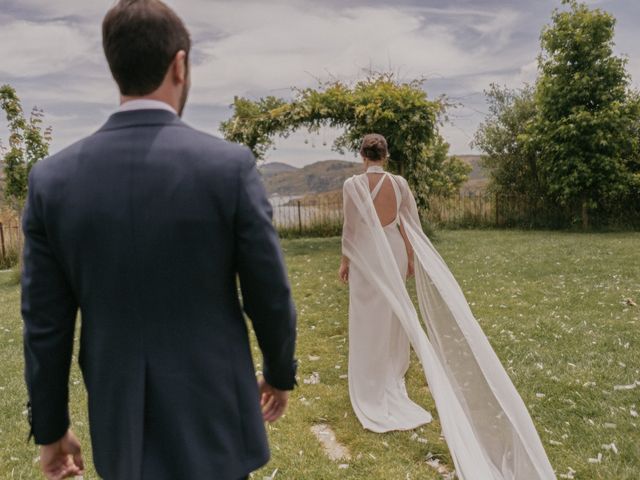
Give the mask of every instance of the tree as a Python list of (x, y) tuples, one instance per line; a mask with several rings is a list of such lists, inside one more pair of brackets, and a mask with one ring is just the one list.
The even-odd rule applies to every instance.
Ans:
[(474, 144), (485, 153), (483, 163), (490, 173), (489, 189), (500, 194), (519, 194), (524, 196), (539, 197), (546, 192), (539, 170), (539, 158), (531, 130), (537, 114), (537, 110), (534, 96), (535, 88), (527, 84), (518, 90), (491, 84), (490, 89), (485, 92), (489, 105), (489, 115), (480, 125), (474, 137)]
[(424, 161), (415, 166), (419, 171), (414, 174), (419, 177), (428, 178), (428, 195), (448, 196), (456, 194), (460, 191), (460, 187), (466, 182), (472, 169), (471, 165), (461, 160), (457, 157), (448, 155), (449, 148), (449, 144), (445, 142), (442, 136), (438, 134), (430, 145), (425, 150)]
[(7, 202), (17, 210), (21, 210), (27, 194), (28, 175), (34, 164), (48, 155), (49, 147), (51, 140), (51, 127), (42, 130), (43, 111), (34, 107), (28, 120), (24, 116), (20, 100), (14, 88), (9, 85), (3, 85), (0, 89), (0, 106), (5, 112), (8, 124), (9, 132), (8, 149), (3, 149), (4, 191), (4, 196)]
[(420, 79), (407, 82), (397, 81), (391, 74), (375, 74), (352, 85), (337, 81), (321, 84), (316, 88), (294, 89), (293, 99), (289, 101), (271, 96), (254, 101), (236, 97), (233, 104), (234, 112), (232, 118), (222, 123), (221, 129), (226, 139), (248, 145), (260, 160), (273, 145), (273, 136), (286, 137), (296, 129), (305, 128), (310, 132), (317, 132), (323, 125), (344, 129), (344, 133), (335, 140), (333, 149), (341, 153), (348, 151), (358, 151), (362, 137), (368, 133), (380, 133), (388, 139), (391, 170), (404, 175), (411, 185), (421, 206), (427, 206), (429, 191), (435, 191), (451, 193), (463, 183), (469, 170), (460, 160), (447, 158), (448, 145), (443, 140), (438, 130), (439, 121), (445, 113), (447, 105), (444, 99), (428, 100)]
[(538, 60), (540, 74), (535, 95), (537, 110), (534, 132), (539, 155), (540, 174), (545, 180), (550, 195), (562, 205), (566, 205), (580, 217), (583, 228), (588, 228), (590, 212), (627, 195), (637, 183), (639, 140), (633, 129), (637, 128), (640, 109), (637, 96), (629, 88), (630, 80), (625, 68), (627, 60), (613, 55), (614, 17), (599, 9), (591, 9), (585, 4), (572, 0), (563, 0), (563, 4), (569, 7), (568, 11), (555, 10), (552, 16), (552, 23), (543, 29), (541, 36), (542, 51)]

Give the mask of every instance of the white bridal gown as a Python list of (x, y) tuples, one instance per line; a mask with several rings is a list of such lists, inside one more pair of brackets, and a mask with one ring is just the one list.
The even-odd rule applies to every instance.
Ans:
[[(367, 174), (358, 175), (346, 180), (344, 187), (344, 223), (342, 243), (343, 252), (350, 260), (349, 284), (350, 294), (349, 323), (349, 391), (355, 413), (364, 427), (377, 432), (414, 428), (431, 420), (430, 414), (414, 403), (407, 396), (403, 378), (408, 365), (410, 343), (419, 358), (436, 405), (444, 436), (449, 447), (458, 477), (463, 480), (548, 480), (556, 478), (526, 407), (474, 317), (457, 282), (422, 230), (415, 201), (406, 181), (401, 177), (386, 173), (381, 181), (388, 177), (396, 193), (398, 214), (395, 222), (383, 228), (372, 201), (380, 187), (370, 190)], [(420, 315), (416, 311), (405, 286), (407, 263), (406, 250), (397, 222), (402, 223), (414, 253), (416, 284)], [(380, 167), (370, 167), (369, 172), (381, 172)]]
[[(348, 379), (351, 402), (357, 417), (366, 429), (379, 433), (394, 430), (406, 430), (413, 429), (432, 420), (431, 414), (409, 399), (403, 378), (409, 366), (410, 354), (409, 338), (385, 297), (377, 294), (375, 286), (368, 280), (367, 272), (358, 268), (358, 263), (353, 263), (350, 268), (349, 276), (350, 290), (349, 317), (349, 352)], [(406, 278), (408, 263), (407, 250), (399, 228), (399, 220), (396, 212), (396, 220), (382, 228), (402, 278)], [(376, 198), (387, 176), (382, 175), (371, 193), (372, 201)], [(392, 183), (398, 208), (401, 202), (400, 190)], [(375, 249), (369, 253), (375, 255)], [(369, 171), (377, 171), (371, 167)]]

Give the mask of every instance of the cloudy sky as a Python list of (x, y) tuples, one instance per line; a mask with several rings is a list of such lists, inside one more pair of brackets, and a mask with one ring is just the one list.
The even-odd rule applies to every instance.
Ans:
[[(483, 92), (492, 81), (514, 87), (535, 79), (540, 29), (549, 21), (552, 9), (560, 5), (560, 0), (352, 0), (296, 0), (268, 1), (168, 0), (190, 27), (194, 42), (193, 63), (193, 88), (184, 118), (193, 126), (217, 134), (219, 122), (232, 115), (229, 106), (235, 95), (256, 98), (267, 94), (288, 97), (291, 87), (311, 86), (333, 77), (349, 82), (363, 77), (369, 69), (392, 71), (401, 79), (426, 76), (425, 90), (432, 99), (442, 94), (463, 105), (450, 112), (450, 121), (442, 130), (454, 154), (472, 153), (469, 143), (487, 109)], [(0, 84), (9, 83), (17, 89), (26, 111), (35, 105), (45, 110), (47, 123), (54, 127), (54, 152), (75, 140), (94, 131), (117, 106), (118, 96), (102, 54), (100, 32), (101, 18), (114, 1), (90, 0), (0, 0)], [(588, 1), (617, 16), (616, 53), (627, 55), (634, 84), (640, 87), (640, 3), (636, 0)], [(301, 132), (277, 143), (277, 149), (269, 154), (268, 161), (284, 161), (298, 166), (322, 159), (339, 157), (329, 149), (336, 132), (327, 129), (317, 136)], [(6, 139), (6, 129), (0, 121), (0, 139)]]

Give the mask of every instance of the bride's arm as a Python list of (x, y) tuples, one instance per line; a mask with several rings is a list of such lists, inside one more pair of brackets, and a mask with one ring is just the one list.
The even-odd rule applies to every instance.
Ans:
[(413, 249), (409, 240), (408, 239), (403, 223), (400, 220), (399, 225), (400, 231), (404, 241), (407, 253), (408, 259), (408, 267), (407, 276), (411, 278), (414, 274), (414, 254)]
[[(394, 178), (398, 180), (397, 184), (400, 188), (401, 192), (401, 197), (399, 209), (399, 214), (403, 213), (412, 212), (411, 207), (416, 205), (407, 182), (403, 177), (398, 176)], [(414, 274), (414, 255), (413, 248), (409, 240), (402, 220), (400, 220), (399, 225), (400, 231), (404, 241), (408, 259), (408, 265), (407, 276), (411, 278)]]
[[(343, 187), (343, 217), (342, 242), (344, 244), (346, 238), (352, 238), (354, 234), (352, 222), (351, 218), (353, 214), (353, 207), (346, 192), (346, 181)], [(340, 279), (343, 283), (348, 283), (350, 260), (344, 253), (344, 246), (338, 274)]]

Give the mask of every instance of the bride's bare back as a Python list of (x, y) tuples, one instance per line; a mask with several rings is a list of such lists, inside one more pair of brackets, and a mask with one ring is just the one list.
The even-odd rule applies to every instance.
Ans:
[(369, 185), (369, 190), (373, 191), (381, 180), (382, 176), (386, 177), (382, 181), (378, 194), (373, 200), (374, 206), (378, 217), (383, 227), (393, 223), (396, 219), (398, 208), (395, 191), (392, 184), (392, 180), (389, 175), (381, 173), (367, 173)]

